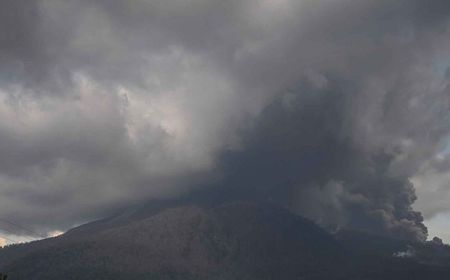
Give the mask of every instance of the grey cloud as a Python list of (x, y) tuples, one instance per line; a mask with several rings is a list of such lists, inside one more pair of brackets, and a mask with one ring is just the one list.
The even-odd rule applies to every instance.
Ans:
[(0, 48), (1, 70), (2, 68), (0, 79), (4, 81), (11, 79), (18, 81), (17, 74), (23, 74), (30, 65), (30, 61), (40, 61), (45, 62), (45, 58), (41, 60), (40, 58), (44, 55), (37, 47), (40, 40), (38, 33), (39, 27), (39, 13), (36, 2), (31, 3), (27, 1), (22, 1), (3, 1), (0, 5)]
[(427, 161), (424, 162), (419, 170), (414, 176), (412, 180), (417, 189), (418, 197), (415, 207), (423, 213), (425, 218), (430, 219), (443, 212), (444, 213), (449, 211), (448, 203), (450, 196), (449, 182), (450, 174), (450, 159), (448, 154), (443, 153), (436, 156)]
[(411, 208), (416, 196), (410, 179), (420, 172), (423, 164), (438, 153), (449, 130), (449, 102), (448, 78), (442, 71), (442, 57), (447, 57), (450, 46), (448, 25), (450, 8), (446, 1), (319, 1), (259, 0), (237, 1), (74, 1), (41, 0), (37, 1), (2, 1), (0, 44), (0, 153), (0, 214), (44, 231), (66, 228), (74, 224), (109, 213), (114, 209), (154, 197), (174, 196), (201, 185), (225, 189), (231, 186), (254, 197), (269, 197), (325, 224), (338, 224), (411, 238), (423, 239), (425, 232), (420, 215)]

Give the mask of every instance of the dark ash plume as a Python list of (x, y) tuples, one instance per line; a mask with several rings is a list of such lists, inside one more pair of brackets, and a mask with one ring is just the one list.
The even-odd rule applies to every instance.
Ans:
[(406, 176), (400, 175), (392, 171), (392, 166), (398, 154), (384, 150), (368, 150), (354, 142), (356, 128), (350, 126), (348, 106), (357, 93), (334, 82), (329, 82), (327, 89), (319, 90), (307, 86), (298, 88), (279, 98), (265, 110), (247, 135), (241, 150), (228, 152), (223, 155), (222, 165), (225, 176), (224, 187), (231, 186), (244, 193), (255, 192), (259, 198), (275, 200), (287, 205), (294, 211), (311, 218), (325, 225), (340, 225), (352, 228), (409, 239), (426, 240), (427, 231), (420, 213), (413, 211), (412, 205), (416, 198), (413, 186)]

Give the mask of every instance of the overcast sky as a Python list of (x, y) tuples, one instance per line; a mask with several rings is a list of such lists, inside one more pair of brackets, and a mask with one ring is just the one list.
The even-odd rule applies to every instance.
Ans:
[[(0, 219), (11, 221), (41, 235), (51, 234), (154, 198), (176, 197), (197, 188), (230, 188), (244, 190), (252, 196), (266, 196), (322, 224), (345, 226), (413, 239), (427, 238), (422, 216), (429, 223), (430, 233), (443, 235), (449, 243), (450, 199), (450, 2), (446, 0), (334, 0), (235, 0), (225, 1), (203, 0), (94, 0), (1, 0), (0, 10)], [(1, 235), (17, 240), (29, 235), (29, 231), (0, 223)]]

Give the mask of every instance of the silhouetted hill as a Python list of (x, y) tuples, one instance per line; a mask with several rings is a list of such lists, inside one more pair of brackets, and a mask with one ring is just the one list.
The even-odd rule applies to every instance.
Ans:
[(3, 254), (12, 254), (30, 246), (30, 251), (21, 257), (12, 260), (2, 259), (2, 270), (10, 273), (10, 279), (91, 279), (294, 279), (323, 275), (337, 270), (339, 264), (344, 264), (344, 258), (340, 246), (331, 236), (310, 221), (294, 215), (280, 209), (248, 203), (232, 203), (209, 209), (192, 206), (185, 206), (168, 209), (137, 221), (115, 227), (107, 226), (103, 228), (99, 226), (94, 230), (91, 223), (90, 233), (77, 235), (75, 230), (65, 236), (51, 240), (8, 248)]
[[(414, 257), (395, 257), (394, 254), (409, 249), (411, 245), (404, 241), (373, 236), (357, 232), (341, 231), (333, 236), (307, 219), (294, 215), (287, 211), (270, 205), (246, 202), (231, 202), (212, 207), (191, 205), (167, 204), (161, 202), (134, 209), (117, 216), (105, 219), (76, 228), (60, 237), (0, 249), (0, 271), (9, 273), (10, 280), (99, 279), (247, 279), (395, 279), (448, 279), (450, 271), (443, 258), (438, 262), (424, 262)], [(416, 245), (417, 255), (429, 249), (428, 255), (434, 255), (432, 245)]]

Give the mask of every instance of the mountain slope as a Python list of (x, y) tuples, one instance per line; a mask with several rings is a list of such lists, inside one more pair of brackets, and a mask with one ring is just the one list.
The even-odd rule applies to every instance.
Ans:
[(334, 238), (310, 221), (273, 207), (251, 203), (229, 203), (217, 207), (207, 208), (192, 206), (182, 206), (168, 209), (150, 216), (114, 227), (109, 226), (105, 227), (98, 226), (87, 234), (76, 234), (76, 229), (70, 234), (54, 239), (23, 246), (34, 247), (20, 257), (6, 258), (22, 247), (9, 248), (5, 251), (1, 250), (0, 270), (9, 273), (11, 279), (129, 279), (326, 279), (342, 279), (340, 273), (346, 265), (345, 251)]
[(133, 209), (116, 216), (101, 220), (78, 227), (59, 237), (7, 247), (0, 250), (0, 272), (8, 272), (10, 280), (101, 279), (209, 279), (287, 280), (294, 279), (379, 280), (450, 279), (450, 247), (435, 243), (416, 243), (347, 230), (343, 230), (332, 235), (319, 227), (309, 220), (295, 215), (283, 209), (267, 204), (248, 202), (226, 202), (217, 206), (182, 203), (168, 203), (160, 202)]

